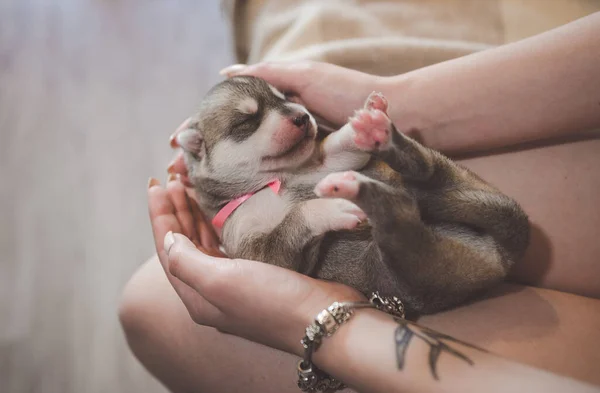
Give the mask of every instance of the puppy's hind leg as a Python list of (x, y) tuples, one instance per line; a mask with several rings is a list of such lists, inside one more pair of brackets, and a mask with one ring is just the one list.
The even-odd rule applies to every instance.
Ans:
[(419, 208), (414, 197), (404, 189), (392, 187), (355, 172), (344, 172), (327, 175), (316, 187), (315, 191), (318, 196), (329, 198), (344, 198), (353, 202), (365, 212), (372, 228), (373, 241), (377, 244), (382, 260), (396, 276), (397, 288), (379, 288), (377, 282), (374, 283), (375, 289), (394, 295), (400, 296), (409, 310), (420, 313), (434, 312), (456, 305), (475, 292), (499, 280), (505, 273), (500, 262), (501, 257), (491, 238), (482, 237), (463, 229), (436, 227), (425, 224), (421, 218)]

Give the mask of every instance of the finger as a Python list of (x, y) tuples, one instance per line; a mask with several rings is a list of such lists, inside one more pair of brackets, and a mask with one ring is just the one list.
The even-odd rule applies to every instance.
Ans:
[(200, 240), (200, 244), (206, 249), (212, 252), (216, 252), (220, 254), (219, 247), (220, 241), (212, 225), (206, 218), (202, 211), (200, 209), (196, 201), (188, 195), (192, 213), (194, 220), (196, 224), (196, 230)]
[(158, 241), (162, 239), (166, 233), (170, 231), (175, 232), (181, 232), (181, 227), (175, 215), (175, 209), (169, 196), (167, 190), (160, 186), (158, 180), (151, 178), (149, 182), (148, 195), (148, 206), (150, 219), (153, 231), (156, 249), (157, 253), (163, 252), (162, 242)]
[(222, 316), (222, 312), (218, 308), (203, 297), (196, 290), (185, 283), (178, 278), (170, 274), (172, 278), (172, 284), (187, 310), (192, 320), (196, 323), (202, 325), (214, 327)]
[(169, 173), (176, 174), (187, 175), (187, 168), (184, 160), (183, 151), (179, 151), (174, 158), (169, 164), (167, 168), (167, 172)]
[(167, 255), (167, 268), (170, 273), (189, 286), (193, 288), (201, 295), (205, 297), (210, 301), (210, 293), (207, 292), (208, 287), (216, 281), (222, 282), (224, 277), (228, 274), (227, 270), (235, 269), (235, 264), (233, 260), (225, 258), (218, 258), (202, 252), (186, 237), (177, 233), (168, 233), (164, 238), (164, 249)]
[(174, 213), (180, 225), (182, 230), (177, 232), (182, 233), (193, 241), (197, 246), (201, 246), (200, 239), (196, 227), (195, 218), (192, 212), (192, 204), (190, 201), (184, 186), (174, 175), (169, 175), (169, 180), (167, 183), (167, 191), (174, 207)]
[(228, 77), (243, 75), (254, 76), (265, 80), (277, 88), (285, 92), (291, 92), (300, 93), (308, 83), (309, 76), (307, 74), (312, 68), (312, 63), (308, 62), (264, 62), (246, 66), (238, 64), (223, 69), (220, 73)]
[(179, 151), (173, 160), (169, 164), (166, 171), (170, 174), (179, 174), (182, 182), (187, 188), (192, 186), (189, 180), (188, 175), (187, 167), (184, 160), (183, 151)]
[[(168, 267), (168, 260), (167, 255), (164, 249), (164, 244), (163, 240), (166, 234), (170, 232), (181, 232), (182, 228), (175, 214), (175, 208), (169, 195), (167, 190), (160, 186), (156, 179), (151, 179), (148, 191), (148, 202), (150, 219), (152, 228), (156, 251), (162, 265), (170, 281), (174, 278), (169, 274)], [(177, 291), (182, 284), (173, 283)]]
[(167, 190), (161, 187), (159, 183), (156, 179), (151, 179), (149, 183), (148, 195), (149, 211), (157, 254), (169, 281), (195, 321), (199, 322), (201, 318), (205, 318), (205, 323), (209, 323), (220, 315), (220, 313), (217, 308), (208, 302), (193, 289), (171, 274), (168, 270), (168, 258), (164, 248), (164, 238), (166, 234), (171, 231), (177, 232), (181, 230), (179, 223), (175, 215), (175, 209), (169, 197)]
[[(188, 202), (191, 207), (194, 222), (196, 223), (195, 228), (199, 244), (208, 249), (214, 250), (218, 250), (219, 240), (211, 224), (206, 219), (193, 199), (188, 194)], [(168, 172), (171, 174), (179, 174), (181, 183), (183, 183), (186, 187), (190, 187), (189, 181), (186, 176), (180, 174), (187, 174), (187, 169), (183, 158), (183, 154), (181, 151), (168, 167)], [(190, 237), (192, 232), (185, 232), (186, 236)]]

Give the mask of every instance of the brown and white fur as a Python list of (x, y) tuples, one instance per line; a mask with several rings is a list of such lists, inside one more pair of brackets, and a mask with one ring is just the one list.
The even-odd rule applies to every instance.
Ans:
[[(517, 204), (471, 172), (438, 153), (421, 145), (398, 131), (386, 114), (388, 103), (382, 95), (374, 93), (349, 122), (340, 129), (327, 135), (317, 131), (317, 123), (303, 106), (292, 102), (263, 80), (251, 77), (234, 77), (219, 84), (208, 93), (188, 128), (178, 133), (176, 140), (185, 152), (186, 164), (201, 207), (211, 219), (228, 201), (250, 192), (256, 192), (225, 221), (221, 237), (228, 256), (264, 261), (317, 277), (347, 284), (367, 294), (373, 291), (400, 297), (410, 312), (431, 313), (458, 305), (474, 294), (502, 280), (514, 263), (523, 255), (529, 240), (528, 218)], [(276, 194), (264, 185), (275, 179), (282, 180), (281, 192)]]

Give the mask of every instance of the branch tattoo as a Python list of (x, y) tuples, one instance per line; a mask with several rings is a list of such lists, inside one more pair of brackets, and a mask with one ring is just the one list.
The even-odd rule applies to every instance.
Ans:
[(457, 343), (476, 349), (483, 351), (483, 350), (470, 344), (461, 341), (449, 336), (424, 327), (416, 327), (405, 320), (396, 318), (398, 325), (394, 335), (396, 347), (397, 366), (401, 371), (405, 365), (405, 358), (408, 347), (415, 337), (421, 340), (429, 346), (429, 357), (428, 361), (431, 373), (435, 380), (439, 380), (437, 369), (438, 360), (442, 352), (445, 352), (464, 361), (469, 365), (473, 365), (473, 361), (465, 355), (449, 346), (445, 341)]

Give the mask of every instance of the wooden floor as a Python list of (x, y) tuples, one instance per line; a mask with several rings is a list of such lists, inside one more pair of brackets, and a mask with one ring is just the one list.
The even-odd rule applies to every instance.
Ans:
[[(0, 0), (0, 201), (0, 393), (69, 393), (164, 392), (163, 388), (145, 372), (128, 351), (115, 315), (120, 291), (137, 266), (150, 255), (152, 248), (145, 203), (147, 176), (162, 176), (170, 155), (166, 140), (171, 130), (188, 115), (205, 91), (218, 80), (217, 71), (231, 61), (227, 32), (216, 0), (60, 0)], [(598, 8), (598, 0), (501, 0), (506, 18), (505, 38), (510, 41), (581, 16), (583, 8)], [(538, 19), (540, 8), (556, 16), (556, 20)], [(524, 3), (533, 7), (530, 13), (522, 12)]]
[(218, 70), (231, 61), (227, 31), (217, 1), (191, 0), (166, 1), (66, 0), (56, 1), (0, 0), (0, 250), (0, 393), (165, 392), (128, 353), (115, 313), (121, 289), (137, 266), (150, 256), (152, 248), (145, 203), (146, 181), (149, 175), (165, 177), (164, 169), (170, 158), (168, 135), (193, 109), (207, 89), (219, 79)]

